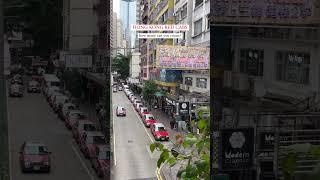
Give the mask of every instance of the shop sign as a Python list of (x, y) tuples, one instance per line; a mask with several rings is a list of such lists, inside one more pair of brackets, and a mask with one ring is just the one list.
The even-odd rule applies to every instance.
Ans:
[(168, 104), (175, 105), (175, 102), (167, 98), (165, 98), (165, 99)]
[(164, 109), (172, 109), (172, 105), (166, 105), (165, 104)]
[(319, 21), (318, 16), (316, 12), (320, 9), (316, 2), (319, 0), (215, 0), (212, 4), (213, 18), (212, 18), (214, 22), (223, 23), (229, 23), (231, 22), (239, 24), (280, 24), (287, 25), (308, 24), (312, 24)]
[(190, 103), (188, 102), (180, 102), (179, 105), (179, 114), (189, 114), (190, 107)]
[(260, 144), (260, 149), (273, 149), (274, 147), (274, 141), (275, 135), (274, 137), (274, 132), (263, 132), (259, 134)]
[(221, 131), (222, 145), (222, 157), (221, 166), (222, 170), (238, 170), (249, 169), (251, 168), (253, 164), (254, 146), (254, 132), (253, 128), (245, 128), (241, 129), (225, 129)]
[(257, 156), (258, 158), (263, 160), (268, 159), (272, 159), (274, 156), (274, 152), (270, 151), (262, 151), (258, 152)]

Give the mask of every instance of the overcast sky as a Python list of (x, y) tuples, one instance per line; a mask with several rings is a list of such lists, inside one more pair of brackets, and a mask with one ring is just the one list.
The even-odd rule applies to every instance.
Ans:
[(120, 2), (120, 0), (113, 0), (113, 11), (117, 13), (117, 14), (119, 18), (120, 10), (119, 12), (120, 8), (119, 10)]

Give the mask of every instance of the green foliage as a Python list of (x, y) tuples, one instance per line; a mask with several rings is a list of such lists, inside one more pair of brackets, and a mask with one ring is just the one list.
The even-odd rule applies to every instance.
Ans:
[(131, 56), (125, 56), (121, 54), (119, 54), (114, 58), (112, 60), (112, 65), (113, 71), (117, 71), (120, 75), (120, 78), (124, 80), (128, 78), (129, 77), (130, 65), (129, 66)]
[(142, 91), (144, 99), (149, 103), (151, 103), (151, 101), (154, 97), (154, 95), (157, 90), (157, 86), (153, 81), (147, 80), (149, 81), (145, 81), (145, 83), (144, 87)]
[[(199, 119), (198, 127), (201, 133), (199, 134), (188, 134), (184, 137), (180, 135), (176, 135), (176, 145), (178, 148), (183, 148), (184, 152), (180, 151), (176, 154), (169, 150), (160, 143), (155, 143), (150, 145), (151, 152), (154, 152), (155, 148), (162, 152), (157, 162), (157, 166), (160, 167), (164, 163), (165, 163), (172, 167), (178, 164), (182, 165), (176, 176), (178, 179), (193, 180), (210, 180), (210, 135), (209, 137), (210, 131), (210, 124), (208, 120)], [(185, 165), (182, 164), (183, 160), (189, 162)]]
[(290, 152), (283, 158), (281, 158), (280, 162), (280, 166), (282, 170), (285, 180), (292, 180), (293, 176), (294, 178), (294, 173), (297, 167), (297, 156), (299, 156), (295, 153)]

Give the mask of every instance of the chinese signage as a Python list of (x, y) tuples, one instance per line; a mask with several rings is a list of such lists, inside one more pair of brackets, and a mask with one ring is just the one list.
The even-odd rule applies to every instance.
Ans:
[(275, 136), (274, 132), (263, 132), (259, 133), (259, 148), (257, 152), (257, 157), (262, 160), (269, 159), (273, 159), (274, 155), (274, 148)]
[(319, 9), (314, 4), (316, 0), (214, 0), (213, 3), (213, 21), (220, 23), (226, 23), (228, 22), (250, 24), (271, 24), (290, 24), (294, 25), (299, 24), (307, 24), (314, 23), (320, 19), (316, 19), (317, 14), (315, 12)]
[(179, 105), (179, 114), (189, 114), (190, 104), (189, 102), (180, 102)]
[(253, 163), (254, 143), (254, 132), (253, 128), (245, 128), (241, 129), (225, 129), (221, 131), (222, 145), (222, 157), (221, 166), (222, 170), (240, 170), (247, 169), (251, 168)]
[(157, 66), (162, 68), (171, 69), (193, 70), (194, 69), (209, 69), (209, 48), (197, 47), (175, 46), (171, 46), (159, 45), (157, 48)]

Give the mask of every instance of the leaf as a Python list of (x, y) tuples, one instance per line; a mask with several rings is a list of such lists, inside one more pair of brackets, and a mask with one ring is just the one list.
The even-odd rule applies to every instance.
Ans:
[(161, 154), (159, 159), (157, 163), (158, 168), (160, 168), (161, 164), (166, 161), (169, 157), (169, 153), (168, 150), (164, 150)]
[(202, 130), (206, 127), (206, 121), (204, 120), (200, 120), (198, 123), (198, 127), (201, 131)]
[(176, 163), (176, 159), (174, 157), (170, 157), (167, 161), (169, 163), (170, 167), (173, 167)]
[(153, 153), (156, 147), (156, 145), (154, 143), (149, 145), (151, 146), (149, 147), (151, 152)]
[(202, 160), (206, 161), (210, 161), (210, 156), (207, 154), (202, 154), (201, 157)]

